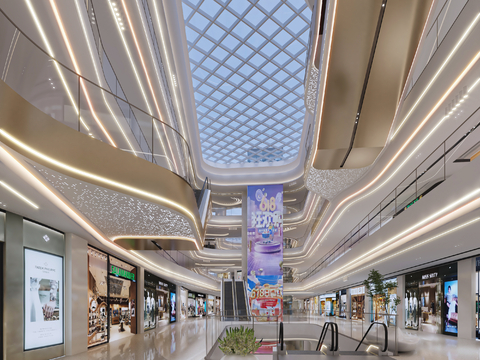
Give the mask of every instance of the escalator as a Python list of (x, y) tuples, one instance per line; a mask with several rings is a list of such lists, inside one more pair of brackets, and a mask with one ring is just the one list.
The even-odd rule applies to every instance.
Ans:
[(225, 279), (223, 282), (222, 287), (223, 314), (224, 321), (225, 320), (233, 320), (235, 316), (234, 297), (234, 293), (233, 284), (232, 280)]
[(239, 320), (246, 320), (248, 319), (248, 315), (246, 299), (246, 295), (244, 281), (235, 281), (235, 290), (236, 302), (235, 300), (236, 308), (236, 313), (238, 317)]

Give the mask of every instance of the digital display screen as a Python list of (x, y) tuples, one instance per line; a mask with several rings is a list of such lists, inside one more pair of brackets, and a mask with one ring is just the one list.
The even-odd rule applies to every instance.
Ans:
[(63, 344), (64, 340), (63, 295), (63, 258), (59, 256), (50, 254), (43, 252), (29, 249), (25, 249), (24, 257), (25, 275), (24, 282), (25, 286), (24, 307), (24, 320), (25, 324), (24, 349), (29, 350), (56, 345)]
[(170, 322), (175, 322), (176, 320), (176, 294), (175, 292), (171, 292), (170, 295)]
[(458, 334), (458, 280), (454, 280), (452, 281), (446, 281), (444, 284), (444, 296), (445, 316), (444, 321), (445, 327), (444, 331), (447, 333)]

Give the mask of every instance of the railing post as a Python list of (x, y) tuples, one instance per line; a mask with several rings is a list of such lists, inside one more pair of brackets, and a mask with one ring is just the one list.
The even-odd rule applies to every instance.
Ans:
[[(152, 129), (151, 127), (152, 135), (151, 134), (152, 141), (152, 164), (154, 161), (154, 132), (154, 119), (152, 116)], [(167, 161), (168, 163), (168, 160)]]
[(80, 92), (80, 78), (77, 74), (77, 103), (78, 115), (77, 119), (78, 125), (78, 132), (81, 132), (81, 119), (80, 100), (81, 99)]
[(398, 323), (398, 317), (399, 316), (395, 315), (395, 345), (394, 356), (398, 356), (398, 335), (397, 331)]
[(444, 154), (443, 158), (444, 162), (444, 180), (446, 180), (446, 142), (445, 140), (443, 144), (444, 150)]
[(418, 166), (415, 170), (415, 200), (418, 196)]
[(397, 187), (395, 187), (395, 196), (394, 194), (395, 198), (394, 199), (395, 203), (395, 207), (394, 214), (398, 213), (397, 212)]

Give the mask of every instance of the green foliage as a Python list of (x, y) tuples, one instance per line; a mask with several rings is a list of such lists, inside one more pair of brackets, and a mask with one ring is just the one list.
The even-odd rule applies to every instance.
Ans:
[(263, 339), (256, 343), (256, 339), (254, 335), (254, 330), (240, 326), (240, 328), (237, 327), (226, 330), (226, 334), (223, 339), (219, 338), (218, 341), (220, 350), (226, 355), (230, 355), (232, 354), (245, 356), (249, 354), (254, 353), (260, 348)]
[[(383, 276), (376, 270), (372, 269), (369, 274), (367, 279), (362, 283), (365, 287), (367, 296), (374, 298), (380, 297), (383, 302), (385, 309), (389, 310), (391, 300), (390, 295), (391, 290), (397, 287), (398, 285), (396, 281), (392, 281), (386, 282)], [(393, 301), (392, 306), (396, 307), (400, 304), (401, 300), (397, 295)]]

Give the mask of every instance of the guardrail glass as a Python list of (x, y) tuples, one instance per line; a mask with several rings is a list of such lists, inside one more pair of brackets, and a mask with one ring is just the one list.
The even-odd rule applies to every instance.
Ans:
[[(21, 96), (44, 113), (67, 126), (89, 136), (174, 172), (195, 188), (195, 178), (189, 145), (180, 133), (171, 125), (159, 119), (133, 104), (129, 103), (105, 54), (101, 55), (102, 67), (98, 71), (98, 84), (105, 84), (105, 88), (82, 76), (53, 58), (21, 32), (0, 9), (0, 71), (1, 79)], [(100, 43), (98, 36), (95, 43)]]
[(300, 277), (299, 282), (317, 273), (337, 260), (350, 250), (355, 245), (364, 239), (373, 234), (423, 198), (444, 181), (476, 158), (480, 153), (480, 134), (478, 128), (480, 124), (480, 114), (477, 100), (480, 96), (480, 65), (476, 64), (471, 71), (473, 76), (469, 78), (470, 84), (466, 86), (459, 85), (459, 92), (452, 91), (455, 105), (449, 107), (450, 111), (445, 113), (441, 107), (430, 121), (435, 124), (445, 121), (463, 121), (430, 155), (399, 184), (376, 206), (331, 250), (308, 269), (304, 276)]

